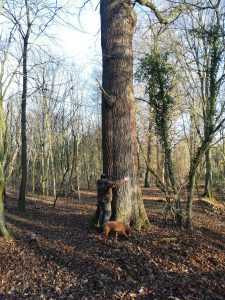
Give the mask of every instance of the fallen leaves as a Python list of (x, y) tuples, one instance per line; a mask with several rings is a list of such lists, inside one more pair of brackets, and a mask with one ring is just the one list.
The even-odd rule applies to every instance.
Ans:
[(83, 193), (81, 202), (59, 199), (55, 211), (51, 206), (51, 199), (42, 197), (28, 200), (28, 210), (23, 214), (16, 210), (16, 203), (13, 197), (10, 198), (6, 216), (8, 226), (15, 237), (7, 240), (0, 240), (0, 299), (87, 299), (161, 299), (186, 300), (203, 299), (208, 300), (225, 298), (225, 244), (224, 237), (225, 221), (223, 217), (218, 217), (217, 211), (211, 210), (212, 215), (206, 218), (205, 211), (197, 204), (194, 211), (196, 223), (196, 230), (192, 235), (185, 231), (180, 231), (168, 226), (162, 226), (160, 219), (160, 212), (164, 204), (159, 201), (149, 200), (145, 203), (152, 226), (148, 229), (140, 232), (133, 230), (131, 242), (121, 237), (116, 245), (111, 238), (104, 242), (97, 232), (88, 227), (89, 218), (94, 214), (96, 203), (95, 197), (89, 193), (87, 198)]

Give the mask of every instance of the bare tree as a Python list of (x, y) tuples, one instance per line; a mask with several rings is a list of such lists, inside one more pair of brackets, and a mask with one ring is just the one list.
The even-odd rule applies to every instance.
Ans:
[[(13, 78), (15, 74), (15, 68), (14, 70), (9, 76), (5, 76), (6, 63), (10, 53), (11, 40), (13, 36), (14, 30), (14, 28), (12, 28), (9, 34), (9, 37), (6, 42), (5, 47), (1, 48), (2, 53), (3, 53), (1, 61), (0, 78), (0, 236), (6, 237), (9, 236), (9, 233), (7, 229), (6, 230), (4, 215), (4, 209), (3, 192), (5, 189), (5, 174), (4, 176), (5, 165), (7, 153), (7, 145), (5, 139), (5, 123), (3, 111), (3, 100), (7, 91), (9, 88)], [(4, 45), (4, 43), (1, 44)]]
[[(224, 4), (219, 1), (215, 1), (209, 5), (208, 10), (191, 11), (184, 23), (186, 28), (185, 32), (189, 48), (186, 58), (189, 63), (189, 75), (192, 79), (192, 86), (201, 101), (201, 108), (202, 112), (200, 116), (205, 124), (202, 132), (196, 120), (200, 115), (194, 114), (195, 119), (196, 129), (199, 136), (200, 142), (195, 152), (191, 161), (191, 165), (188, 180), (188, 201), (187, 227), (192, 228), (192, 203), (197, 169), (204, 155), (206, 163), (206, 174), (205, 195), (212, 196), (212, 172), (210, 156), (210, 147), (217, 133), (220, 129), (224, 122), (223, 116), (224, 110), (224, 100), (221, 106), (219, 111), (217, 110), (219, 103), (220, 95), (220, 90), (225, 77), (224, 72), (224, 47), (223, 42), (225, 34), (224, 31)], [(186, 20), (190, 18), (190, 23)], [(195, 79), (198, 78), (197, 85)], [(187, 58), (190, 53), (191, 57)]]
[(17, 29), (20, 37), (22, 41), (22, 88), (21, 111), (21, 181), (18, 202), (18, 210), (25, 210), (25, 201), (27, 181), (27, 122), (26, 118), (28, 83), (28, 58), (29, 44), (31, 35), (35, 37), (32, 41), (32, 46), (36, 43), (38, 38), (45, 32), (51, 22), (53, 21), (57, 14), (63, 7), (58, 5), (57, 1), (50, 3), (40, 0), (41, 1), (24, 0), (19, 7), (17, 1), (6, 2), (4, 9), (4, 14), (6, 18), (12, 22)]

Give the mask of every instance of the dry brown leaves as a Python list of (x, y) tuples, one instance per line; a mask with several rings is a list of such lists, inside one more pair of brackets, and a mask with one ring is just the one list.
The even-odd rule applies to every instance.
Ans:
[[(209, 206), (203, 207), (196, 202), (194, 210), (195, 230), (192, 234), (173, 228), (171, 224), (163, 225), (161, 221), (161, 213), (164, 203), (160, 201), (148, 199), (145, 203), (151, 224), (150, 228), (141, 232), (133, 230), (131, 242), (121, 237), (116, 245), (110, 237), (107, 241), (103, 241), (97, 231), (89, 228), (88, 223), (95, 210), (96, 200), (94, 195), (84, 191), (80, 204), (75, 200), (59, 199), (56, 209), (52, 209), (52, 199), (45, 197), (28, 197), (26, 213), (21, 213), (16, 210), (16, 199), (12, 194), (9, 198), (6, 213), (7, 224), (13, 235), (13, 238), (0, 240), (0, 299), (124, 299), (187, 299), (202, 299), (209, 300), (225, 298), (225, 240), (224, 236), (225, 222), (224, 213), (218, 212)], [(34, 232), (35, 238), (30, 238)]]

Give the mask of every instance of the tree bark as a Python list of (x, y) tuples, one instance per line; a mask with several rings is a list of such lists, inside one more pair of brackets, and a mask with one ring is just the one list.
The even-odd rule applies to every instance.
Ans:
[(149, 188), (150, 186), (150, 172), (149, 165), (151, 165), (152, 147), (152, 138), (153, 120), (153, 114), (151, 106), (149, 104), (149, 125), (148, 129), (147, 144), (147, 164), (145, 174), (145, 179), (144, 186), (145, 188)]
[(26, 210), (25, 209), (25, 198), (26, 194), (27, 178), (27, 147), (26, 126), (26, 113), (27, 91), (27, 60), (28, 44), (29, 34), (28, 31), (24, 38), (23, 43), (24, 41), (23, 48), (23, 89), (22, 93), (21, 112), (21, 170), (22, 172), (20, 188), (18, 202), (18, 209), (22, 211)]
[[(73, 143), (73, 152), (72, 156), (73, 156), (71, 164), (71, 168), (69, 182), (69, 186), (75, 193), (75, 189), (76, 190), (78, 201), (82, 200), (81, 199), (80, 188), (80, 165), (79, 148), (80, 140), (79, 133), (75, 133), (74, 129), (73, 131), (72, 129)], [(74, 173), (75, 171), (75, 175), (74, 177)], [(75, 183), (75, 187), (74, 184), (74, 182)], [(74, 181), (75, 178), (75, 182)]]
[(4, 181), (4, 177), (2, 164), (1, 163), (0, 170), (1, 168), (0, 173), (0, 237), (8, 237), (10, 235), (7, 229), (5, 224), (4, 209), (4, 205), (3, 198), (2, 193), (3, 195)]
[(186, 227), (190, 230), (192, 230), (192, 214), (193, 208), (192, 210), (195, 185), (196, 172), (193, 168), (192, 170), (189, 174), (188, 190), (187, 197), (187, 212)]
[(132, 6), (122, 0), (102, 0), (100, 3), (101, 25), (101, 41), (103, 62), (102, 93), (102, 126), (103, 170), (109, 179), (118, 180), (128, 175), (131, 179), (122, 186), (122, 187), (114, 191), (112, 207), (113, 209), (113, 218), (128, 223), (132, 223), (136, 228), (140, 228), (149, 224), (147, 216), (144, 207), (140, 189), (138, 185), (137, 172), (136, 130), (135, 117), (135, 105), (133, 87), (133, 60), (132, 41), (136, 20), (136, 16)]
[(211, 198), (212, 196), (212, 173), (211, 156), (211, 151), (212, 150), (208, 149), (205, 154), (205, 181), (204, 196)]
[(208, 139), (203, 141), (201, 146), (197, 149), (194, 157), (192, 158), (188, 181), (188, 187), (187, 206), (187, 213), (186, 226), (188, 229), (192, 229), (192, 209), (194, 192), (196, 175), (197, 169), (199, 165), (201, 162), (202, 158), (205, 153), (209, 148), (214, 136), (213, 132), (209, 137)]
[(45, 141), (43, 140), (41, 147), (41, 179), (42, 191), (42, 195), (46, 195), (46, 180), (47, 176), (45, 162)]
[[(145, 188), (149, 188), (150, 186), (150, 171), (148, 167), (146, 167), (145, 174), (144, 186)], [(149, 160), (149, 165), (151, 163)]]
[(9, 233), (5, 226), (4, 209), (3, 195), (4, 185), (4, 154), (5, 156), (4, 149), (3, 137), (4, 135), (4, 129), (3, 110), (3, 100), (1, 86), (0, 88), (0, 237), (8, 237), (9, 235)]
[(36, 155), (35, 150), (33, 153), (32, 168), (32, 193), (34, 196), (35, 192), (35, 184), (36, 186), (35, 177), (36, 161), (37, 156)]
[(48, 113), (47, 126), (47, 134), (49, 142), (49, 152), (48, 154), (51, 165), (52, 178), (53, 190), (53, 196), (56, 197), (56, 181), (55, 168), (54, 161), (53, 148), (52, 135), (50, 123), (50, 118)]

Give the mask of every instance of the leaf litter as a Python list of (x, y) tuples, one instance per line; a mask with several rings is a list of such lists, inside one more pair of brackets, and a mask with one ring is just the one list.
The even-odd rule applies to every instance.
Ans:
[(131, 242), (120, 236), (116, 244), (111, 237), (105, 242), (96, 229), (91, 229), (88, 224), (96, 209), (96, 195), (82, 191), (82, 201), (60, 198), (55, 209), (52, 208), (53, 199), (51, 197), (27, 196), (27, 208), (24, 213), (17, 211), (16, 206), (17, 201), (14, 194), (10, 194), (7, 200), (6, 221), (13, 237), (6, 240), (0, 238), (0, 299), (71, 299), (156, 299), (193, 300), (201, 299), (208, 300), (225, 299), (225, 216), (220, 204), (219, 211), (208, 205), (204, 208), (196, 202), (194, 209), (195, 230), (191, 233), (185, 230), (179, 230), (173, 227), (171, 223), (163, 224), (161, 212), (164, 204), (156, 199), (151, 199), (144, 194), (145, 204), (151, 225), (148, 229), (141, 231), (132, 230)]

